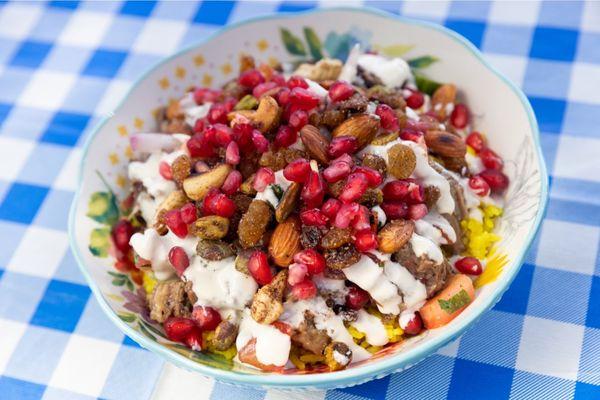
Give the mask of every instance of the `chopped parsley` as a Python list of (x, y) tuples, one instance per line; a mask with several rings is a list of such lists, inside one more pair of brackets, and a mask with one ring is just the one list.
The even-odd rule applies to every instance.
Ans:
[(451, 314), (470, 303), (471, 299), (467, 292), (463, 289), (448, 300), (439, 299), (438, 302), (442, 310), (449, 314)]
[(280, 185), (276, 184), (272, 184), (271, 187), (271, 189), (275, 195), (280, 201), (282, 197), (284, 192)]

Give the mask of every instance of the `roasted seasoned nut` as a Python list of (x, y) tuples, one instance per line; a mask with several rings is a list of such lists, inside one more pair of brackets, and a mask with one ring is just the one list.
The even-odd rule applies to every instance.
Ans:
[(257, 193), (253, 186), (254, 176), (254, 174), (250, 176), (241, 184), (239, 189), (242, 194), (249, 196), (255, 196)]
[(306, 151), (311, 158), (316, 160), (323, 165), (327, 165), (329, 162), (327, 151), (329, 145), (329, 141), (321, 134), (319, 128), (309, 124), (303, 127), (300, 131), (300, 137), (305, 147)]
[(171, 165), (171, 169), (173, 180), (180, 185), (181, 185), (186, 178), (190, 176), (192, 166), (192, 162), (189, 156), (184, 154), (176, 158)]
[(322, 237), (322, 232), (320, 227), (314, 226), (303, 225), (302, 227), (301, 240), (301, 244), (304, 249), (310, 248), (316, 248), (319, 244)]
[(378, 136), (371, 141), (371, 144), (379, 146), (384, 145), (398, 139), (399, 136), (397, 132), (393, 132), (380, 136)]
[(346, 118), (346, 114), (343, 110), (335, 109), (326, 109), (325, 111), (312, 113), (309, 117), (309, 122), (310, 124), (318, 127), (323, 126), (329, 129), (333, 129), (342, 123)]
[(323, 237), (320, 243), (322, 248), (328, 250), (336, 249), (348, 243), (352, 243), (352, 233), (350, 228), (341, 229), (341, 228), (332, 227)]
[(227, 164), (220, 164), (204, 174), (189, 177), (183, 181), (183, 188), (187, 196), (192, 199), (197, 201), (203, 199), (210, 189), (221, 187), (227, 176), (231, 170), (231, 166)]
[(285, 220), (296, 208), (300, 196), (302, 185), (296, 182), (292, 182), (288, 188), (287, 188), (275, 210), (275, 217), (277, 222), (281, 222)]
[(294, 254), (301, 250), (300, 240), (301, 232), (300, 234), (301, 224), (297, 217), (291, 216), (284, 221), (278, 224), (271, 236), (268, 249), (269, 253), (275, 264), (281, 267), (287, 267), (292, 261)]
[(428, 130), (425, 134), (425, 141), (430, 151), (444, 157), (464, 157), (466, 153), (466, 144), (461, 138), (449, 132), (436, 130)]
[(449, 116), (447, 110), (447, 104), (454, 104), (456, 99), (456, 86), (452, 84), (443, 84), (435, 91), (431, 99), (432, 109), (436, 114), (439, 120), (445, 120)]
[(234, 123), (236, 118), (240, 115), (250, 120), (257, 129), (264, 133), (268, 133), (279, 125), (281, 110), (276, 100), (272, 96), (266, 95), (260, 98), (257, 110), (248, 110), (234, 111), (228, 114), (228, 120)]
[(220, 240), (199, 240), (196, 249), (196, 254), (201, 257), (207, 260), (212, 261), (219, 261), (226, 258), (234, 256), (234, 254), (231, 248), (227, 243)]
[(365, 154), (362, 160), (362, 165), (373, 169), (379, 171), (382, 176), (385, 179), (387, 172), (387, 166), (385, 160), (381, 157), (374, 154)]
[(251, 277), (251, 275), (248, 269), (248, 262), (251, 256), (255, 249), (241, 249), (237, 254), (235, 261), (235, 266), (236, 270), (245, 274)]
[(441, 157), (441, 161), (446, 169), (459, 173), (463, 173), (463, 172), (468, 166), (465, 157)]
[(325, 348), (324, 353), (325, 357), (325, 361), (331, 371), (335, 371), (343, 369), (351, 362), (352, 358), (352, 352), (346, 344), (341, 342), (332, 342)]
[(332, 133), (332, 137), (345, 136), (352, 136), (356, 137), (360, 148), (364, 147), (372, 141), (378, 131), (380, 124), (379, 119), (369, 114), (358, 114), (347, 119), (335, 128)]
[(366, 97), (359, 93), (354, 93), (351, 97), (343, 101), (336, 103), (336, 109), (342, 111), (348, 115), (352, 114), (363, 113), (367, 110), (368, 104), (369, 103)]
[(288, 274), (287, 268), (277, 274), (270, 283), (260, 288), (254, 296), (251, 307), (251, 314), (254, 320), (263, 324), (270, 324), (276, 321), (283, 312), (283, 295), (287, 284)]
[(240, 221), (238, 228), (238, 235), (241, 245), (245, 248), (253, 247), (259, 245), (261, 242), (262, 237), (266, 230), (267, 226), (271, 219), (271, 206), (266, 202), (262, 200), (253, 200), (248, 209)]
[(358, 202), (370, 208), (380, 204), (383, 202), (383, 193), (381, 189), (377, 188), (368, 188), (364, 194), (361, 197)]
[(388, 172), (398, 179), (405, 179), (410, 177), (416, 166), (416, 156), (413, 150), (409, 146), (401, 144), (397, 144), (388, 149)]
[(336, 80), (338, 77), (342, 69), (342, 64), (340, 60), (336, 59), (324, 58), (313, 64), (303, 63), (294, 71), (294, 75), (302, 76), (317, 82), (329, 80)]
[(154, 320), (161, 323), (171, 316), (180, 317), (186, 317), (190, 315), (191, 307), (191, 303), (186, 286), (186, 283), (180, 280), (171, 280), (158, 282), (148, 300), (148, 304), (150, 309), (150, 317)]
[(210, 240), (214, 240), (221, 239), (226, 235), (229, 228), (229, 219), (220, 216), (214, 215), (202, 217), (196, 220), (194, 224), (194, 234), (202, 239)]
[(289, 148), (282, 148), (275, 151), (268, 151), (262, 154), (259, 160), (259, 165), (263, 167), (267, 167), (275, 172), (281, 170), (289, 163), (299, 158), (306, 158), (307, 156), (305, 152), (301, 150), (297, 149)]
[(378, 249), (383, 253), (394, 253), (404, 246), (410, 239), (414, 231), (414, 222), (410, 220), (392, 220), (385, 225), (379, 232), (377, 237), (378, 241)]
[(306, 350), (318, 355), (322, 355), (325, 348), (330, 342), (331, 340), (326, 330), (317, 328), (316, 326), (314, 314), (307, 309), (304, 313), (304, 319), (296, 329), (294, 330), (291, 338), (293, 342)]
[(348, 243), (336, 249), (326, 250), (324, 254), (326, 260), (326, 264), (329, 268), (334, 269), (342, 269), (350, 266), (356, 263), (360, 260), (361, 256), (360, 254), (353, 245)]
[(217, 350), (224, 351), (230, 348), (234, 343), (237, 337), (238, 331), (238, 326), (228, 321), (225, 320), (220, 322), (215, 331), (214, 337), (212, 339), (212, 344)]

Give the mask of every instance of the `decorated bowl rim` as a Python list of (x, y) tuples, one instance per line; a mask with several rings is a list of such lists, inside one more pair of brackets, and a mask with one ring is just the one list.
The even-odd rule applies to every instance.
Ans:
[[(89, 135), (84, 144), (79, 169), (77, 187), (69, 213), (68, 229), (70, 246), (80, 269), (105, 314), (124, 333), (143, 347), (160, 355), (169, 361), (188, 370), (196, 371), (221, 381), (234, 384), (286, 388), (329, 388), (356, 385), (408, 367), (422, 360), (463, 333), (484, 313), (493, 307), (507, 289), (519, 270), (539, 228), (546, 209), (548, 198), (548, 177), (545, 163), (541, 150), (539, 129), (533, 109), (523, 92), (512, 82), (485, 60), (482, 54), (474, 45), (461, 35), (439, 24), (396, 15), (380, 10), (364, 7), (359, 8), (342, 6), (291, 13), (277, 13), (251, 18), (228, 25), (197, 42), (159, 61), (142, 74), (133, 84), (116, 107), (98, 122)], [(160, 66), (200, 45), (213, 39), (228, 31), (253, 22), (286, 18), (322, 13), (330, 13), (335, 11), (364, 13), (383, 17), (406, 24), (419, 26), (437, 31), (451, 38), (463, 46), (517, 95), (527, 115), (538, 158), (538, 166), (541, 178), (540, 203), (533, 225), (520, 252), (515, 258), (514, 263), (518, 266), (503, 274), (494, 293), (480, 303), (469, 306), (469, 311), (459, 323), (445, 327), (443, 332), (428, 343), (415, 346), (413, 349), (403, 350), (392, 356), (363, 365), (341, 371), (295, 375), (275, 374), (251, 374), (222, 370), (201, 364), (171, 351), (159, 343), (152, 341), (120, 319), (107, 302), (96, 283), (87, 270), (75, 238), (76, 211), (79, 204), (83, 180), (83, 173), (90, 147), (95, 137), (104, 126), (126, 102), (133, 90)]]

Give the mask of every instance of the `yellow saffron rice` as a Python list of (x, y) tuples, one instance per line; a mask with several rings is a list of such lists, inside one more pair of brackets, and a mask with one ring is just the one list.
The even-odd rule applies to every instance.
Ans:
[(142, 285), (145, 291), (148, 296), (151, 295), (157, 283), (156, 279), (151, 271), (143, 271), (143, 280)]
[(472, 218), (468, 218), (462, 221), (461, 225), (463, 229), (464, 239), (467, 249), (467, 254), (480, 259), (484, 259), (489, 255), (494, 243), (498, 241), (500, 237), (491, 231), (494, 229), (495, 221), (502, 213), (502, 209), (493, 205), (483, 205), (481, 209), (483, 216), (482, 221)]

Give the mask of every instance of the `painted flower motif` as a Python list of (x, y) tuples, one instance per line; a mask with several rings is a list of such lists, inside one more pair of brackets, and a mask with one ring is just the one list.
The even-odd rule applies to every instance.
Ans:
[(149, 315), (149, 310), (147, 306), (146, 296), (144, 290), (139, 287), (138, 286), (135, 292), (124, 290), (120, 292), (126, 300), (126, 301), (123, 305), (124, 308), (132, 312), (140, 315), (145, 321), (149, 323), (153, 323)]
[(326, 37), (324, 44), (326, 50), (330, 57), (345, 60), (353, 46), (358, 43), (362, 50), (370, 50), (371, 36), (373, 35), (368, 31), (359, 29), (358, 27), (352, 27), (347, 33), (341, 34), (334, 32), (330, 32)]

